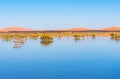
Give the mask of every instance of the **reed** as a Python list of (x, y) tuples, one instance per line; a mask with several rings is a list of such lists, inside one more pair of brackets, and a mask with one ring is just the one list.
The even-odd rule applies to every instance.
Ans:
[(84, 37), (90, 37), (94, 38), (98, 36), (108, 36), (112, 38), (113, 39), (120, 39), (120, 32), (47, 32), (33, 33), (35, 32), (31, 33), (26, 33), (28, 32), (24, 33), (0, 33), (0, 38), (4, 40), (11, 40), (15, 38), (25, 38), (36, 39), (36, 41), (39, 37), (42, 41), (47, 41), (45, 42), (49, 41), (53, 41), (53, 37), (57, 38), (66, 37), (74, 37), (75, 40), (79, 40)]

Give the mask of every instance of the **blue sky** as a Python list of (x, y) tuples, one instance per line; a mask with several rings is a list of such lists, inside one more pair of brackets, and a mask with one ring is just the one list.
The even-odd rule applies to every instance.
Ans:
[(0, 28), (4, 27), (13, 26), (17, 26), (33, 28), (38, 29), (45, 29), (62, 28), (81, 27), (98, 28), (103, 27), (120, 26), (120, 0), (0, 0)]

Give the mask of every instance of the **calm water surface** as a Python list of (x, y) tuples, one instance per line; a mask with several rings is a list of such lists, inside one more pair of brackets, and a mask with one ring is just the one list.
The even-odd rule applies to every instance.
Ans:
[(87, 38), (83, 40), (76, 41), (72, 38), (65, 38), (57, 39), (55, 38), (53, 43), (49, 44), (41, 44), (39, 38), (38, 40), (28, 39), (23, 43), (19, 44), (16, 42), (13, 43), (13, 41), (6, 41), (0, 40), (0, 79), (120, 79), (120, 42), (118, 41), (112, 40), (108, 37), (96, 37), (98, 38), (94, 39)]

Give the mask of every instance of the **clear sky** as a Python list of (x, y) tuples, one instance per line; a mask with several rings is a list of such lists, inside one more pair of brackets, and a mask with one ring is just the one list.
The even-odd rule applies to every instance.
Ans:
[(0, 28), (5, 27), (11, 26), (15, 26), (28, 27), (38, 29), (45, 29), (62, 28), (81, 27), (98, 28), (103, 27), (120, 26), (120, 0), (0, 0)]

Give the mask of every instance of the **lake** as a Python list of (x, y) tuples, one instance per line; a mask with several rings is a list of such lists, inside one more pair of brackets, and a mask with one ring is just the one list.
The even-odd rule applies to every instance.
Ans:
[(48, 44), (41, 43), (39, 39), (24, 39), (24, 42), (12, 41), (6, 41), (0, 40), (0, 79), (120, 79), (120, 43), (119, 41), (111, 40), (110, 37), (97, 37), (93, 39), (91, 38), (87, 38), (87, 37), (80, 40), (74, 40), (74, 38), (70, 37), (64, 37), (60, 38), (54, 38), (54, 41)]

